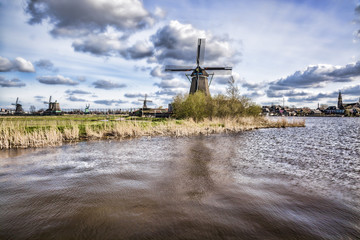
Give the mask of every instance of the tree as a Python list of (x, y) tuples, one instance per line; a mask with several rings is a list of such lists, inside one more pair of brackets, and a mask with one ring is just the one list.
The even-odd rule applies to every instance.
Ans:
[(33, 105), (31, 105), (30, 108), (30, 112), (33, 113), (36, 111), (36, 107)]
[(229, 80), (227, 85), (226, 92), (228, 97), (233, 100), (238, 99), (239, 101), (240, 97), (240, 91), (236, 83), (235, 84), (235, 80), (232, 75)]

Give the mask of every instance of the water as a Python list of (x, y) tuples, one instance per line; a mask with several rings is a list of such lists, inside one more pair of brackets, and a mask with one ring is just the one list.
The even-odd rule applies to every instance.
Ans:
[(0, 151), (0, 239), (360, 239), (360, 118), (307, 118), (305, 128), (264, 129), (228, 135), (201, 136), (186, 138), (159, 137), (120, 141), (85, 142), (52, 148)]

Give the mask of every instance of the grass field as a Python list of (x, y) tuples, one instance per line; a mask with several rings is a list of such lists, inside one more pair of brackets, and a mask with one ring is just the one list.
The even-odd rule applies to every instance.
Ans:
[(305, 120), (289, 120), (282, 118), (274, 120), (262, 117), (247, 117), (205, 120), (200, 122), (195, 122), (189, 119), (187, 120), (163, 119), (153, 118), (125, 117), (118, 115), (101, 116), (95, 115), (65, 115), (63, 116), (12, 116), (0, 117), (0, 149), (37, 147), (52, 146), (60, 145), (65, 142), (89, 139), (98, 139), (115, 138), (119, 139), (146, 136), (184, 136), (230, 132), (236, 132), (260, 128), (291, 127), (300, 127), (305, 126)]

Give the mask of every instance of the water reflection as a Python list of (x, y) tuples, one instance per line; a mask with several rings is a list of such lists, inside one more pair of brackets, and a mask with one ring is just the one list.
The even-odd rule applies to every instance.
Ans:
[[(229, 239), (356, 239), (360, 236), (359, 187), (356, 183), (360, 177), (359, 128), (357, 120), (341, 119), (343, 128), (337, 128), (339, 124), (333, 120), (323, 119), (329, 126), (333, 126), (331, 132), (323, 127), (324, 122), (309, 119), (307, 128), (293, 129), (267, 129), (232, 135), (220, 135), (185, 138), (157, 138), (126, 141), (92, 142), (54, 148), (20, 151), (21, 155), (11, 154), (0, 159), (0, 239)], [(329, 145), (334, 146), (330, 151), (324, 151)]]

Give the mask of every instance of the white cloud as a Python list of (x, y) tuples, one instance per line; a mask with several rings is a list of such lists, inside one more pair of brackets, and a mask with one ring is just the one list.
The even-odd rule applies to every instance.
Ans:
[(61, 75), (58, 75), (54, 76), (43, 76), (37, 77), (37, 80), (41, 83), (51, 85), (76, 85), (80, 84), (78, 82), (71, 79), (63, 76)]
[(20, 79), (15, 78), (11, 80), (6, 80), (4, 77), (0, 76), (0, 86), (3, 87), (23, 87), (27, 85), (19, 80)]
[(18, 57), (11, 61), (6, 58), (0, 56), (0, 72), (16, 71), (25, 72), (35, 72), (34, 66), (33, 66), (31, 62), (21, 57)]
[(126, 84), (122, 84), (113, 82), (112, 81), (104, 80), (98, 80), (93, 83), (93, 84), (95, 87), (96, 88), (102, 89), (109, 90), (116, 88), (125, 88), (126, 86)]

